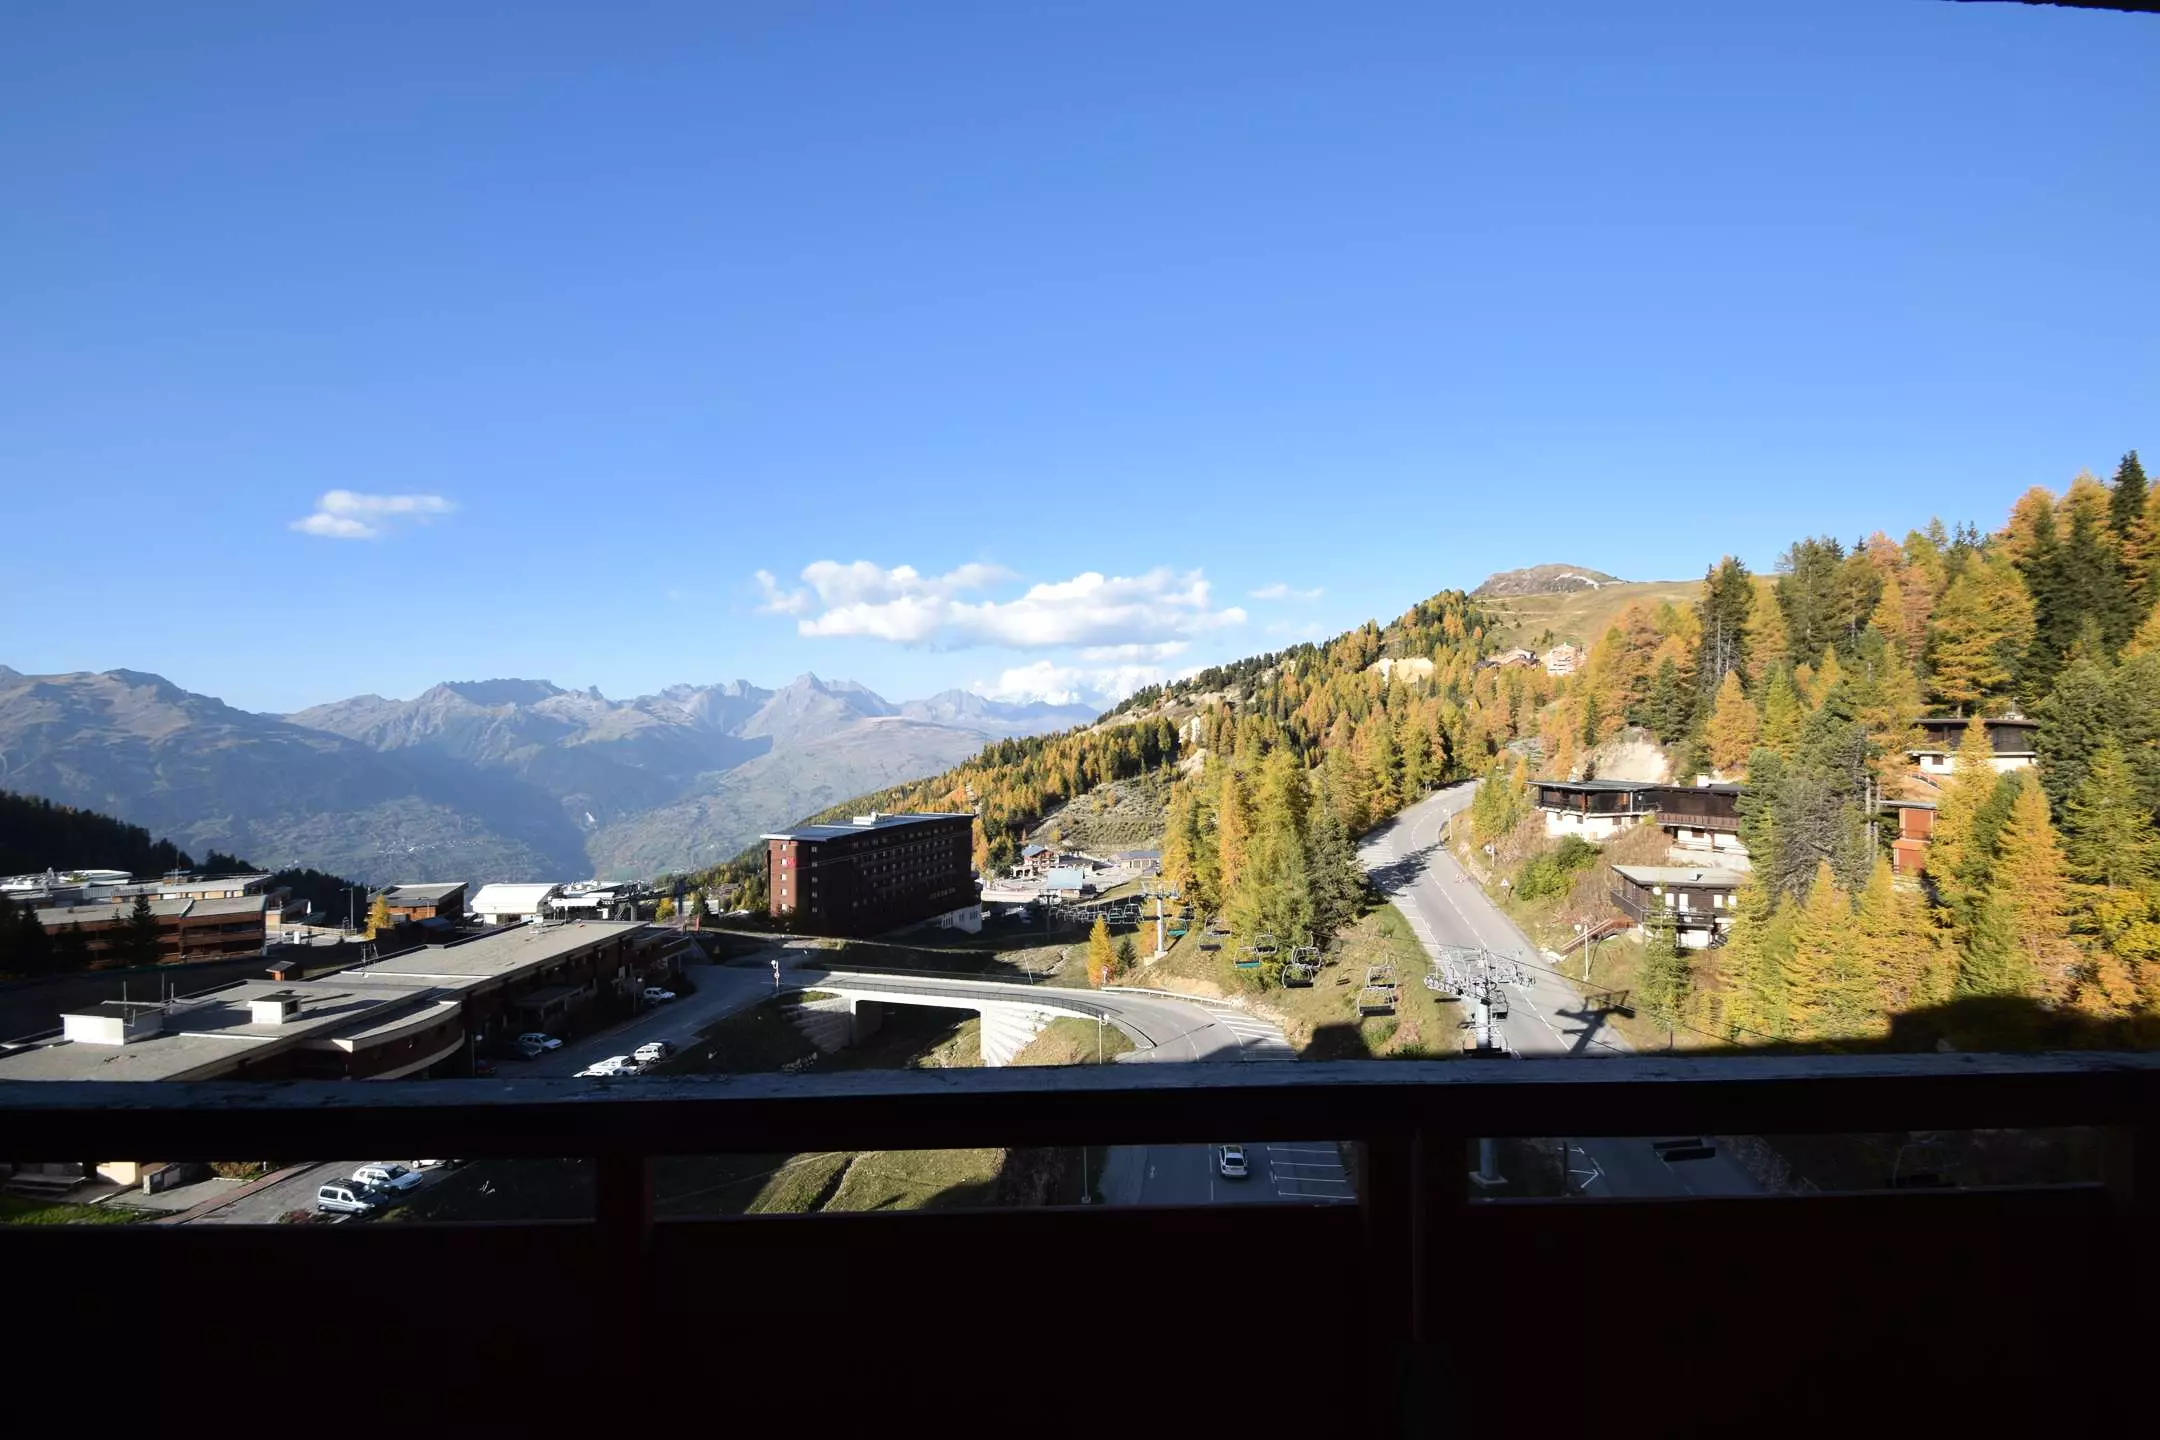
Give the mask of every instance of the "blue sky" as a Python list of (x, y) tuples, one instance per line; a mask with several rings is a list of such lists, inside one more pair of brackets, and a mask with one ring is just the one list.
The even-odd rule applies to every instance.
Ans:
[(953, 685), (1096, 696), (1143, 678), (1340, 629), (1504, 567), (1560, 559), (1642, 579), (1692, 575), (1729, 550), (1763, 567), (1796, 535), (2000, 518), (2017, 491), (2160, 447), (2159, 19), (2039, 8), (1915, 3), (1380, 5), (817, 5), (797, 4), (41, 6), (16, 12), (0, 55), (0, 462), (9, 557), (0, 570), (0, 661), (27, 672), (132, 666), (259, 710), (512, 673), (628, 696), (679, 680), (848, 676), (900, 699)]

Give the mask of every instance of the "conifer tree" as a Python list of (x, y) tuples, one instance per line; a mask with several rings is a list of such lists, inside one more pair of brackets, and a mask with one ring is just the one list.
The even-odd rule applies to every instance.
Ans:
[(2113, 724), (2113, 700), (2108, 673), (2097, 661), (2082, 657), (2063, 668), (2049, 694), (2034, 710), (2041, 724), (2035, 738), (2041, 784), (2059, 815), (2071, 795), (2083, 784), (2095, 753), (2108, 741)]
[(1888, 858), (1878, 856), (1857, 902), (1856, 934), (1864, 959), (1863, 969), (1874, 979), (1876, 1008), (1882, 1015), (1897, 1015), (1948, 999), (1952, 972), (1931, 928), (1927, 924), (1915, 896), (1896, 887)]
[(1712, 765), (1722, 774), (1737, 775), (1744, 773), (1748, 756), (1757, 743), (1758, 719), (1755, 707), (1744, 694), (1738, 671), (1728, 671), (1720, 683), (1706, 731), (1706, 744)]
[(2130, 451), (2121, 459), (2110, 490), (2109, 526), (2114, 536), (2134, 610), (2141, 616), (2153, 608), (2151, 557), (2153, 534), (2147, 518), (2152, 495), (2136, 450)]
[(1323, 799), (1313, 807), (1308, 869), (1313, 897), (1314, 928), (1318, 935), (1330, 935), (1357, 917), (1365, 888), (1354, 847), (1335, 809)]
[(2033, 602), (2019, 573), (2004, 562), (1988, 559), (1970, 566), (1947, 587), (1928, 631), (1927, 648), (1931, 691), (1939, 702), (1954, 706), (1973, 707), (2010, 692), (2034, 636)]
[(1752, 642), (1749, 619), (1756, 608), (1753, 582), (1745, 566), (1729, 555), (1707, 572), (1696, 608), (1700, 634), (1695, 690), (1706, 707), (1729, 673), (1748, 674)]
[(2056, 502), (2054, 494), (2044, 487), (2035, 486), (2023, 493), (2014, 504), (2004, 530), (2000, 533), (1995, 547), (2004, 558), (2021, 569), (2027, 564), (2040, 544), (2040, 536), (2044, 531), (2052, 543)]
[(1218, 802), (1216, 847), (1217, 871), (1213, 887), (1218, 903), (1228, 910), (1244, 882), (1250, 855), (1253, 820), (1251, 797), (1244, 775), (1235, 766), (1225, 766), (1221, 777)]
[[(1692, 728), (1695, 708), (1693, 688), (1683, 679), (1677, 661), (1669, 655), (1661, 660), (1652, 682), (1645, 718), (1649, 727), (1662, 744), (1677, 745)], [(1737, 677), (1737, 670), (1728, 675)], [(1719, 694), (1723, 693), (1721, 680)]]
[(114, 933), (106, 951), (117, 965), (133, 967), (152, 965), (159, 962), (161, 953), (161, 934), (158, 922), (147, 894), (138, 894), (126, 920)]
[(1792, 1034), (1788, 969), (1793, 953), (1794, 904), (1753, 882), (1743, 885), (1740, 894), (1741, 911), (1727, 949), (1738, 949), (1733, 961), (1737, 981), (1733, 1024), (1742, 1040), (1755, 1043), (1785, 1039)]
[(1999, 841), (1990, 900), (1999, 903), (2015, 949), (2022, 961), (2021, 993), (2037, 993), (2056, 1003), (2068, 999), (2074, 987), (2080, 953), (2071, 938), (2069, 879), (2062, 851), (2049, 816), (2045, 797), (2037, 783), (2020, 776), (2012, 809)]
[(1099, 913), (1088, 936), (1087, 971), (1091, 985), (1100, 988), (1115, 974), (1115, 951), (1106, 920)]
[(2160, 607), (2156, 607), (2143, 621), (2124, 651), (2126, 658), (2160, 653)]
[(1802, 699), (1788, 670), (1780, 667), (1772, 672), (1764, 689), (1762, 716), (1759, 728), (1758, 744), (1774, 751), (1790, 760), (1797, 752), (1805, 719), (1805, 711)]
[(1847, 1040), (1865, 1037), (1875, 1026), (1878, 1016), (1874, 986), (1858, 942), (1850, 897), (1838, 884), (1829, 863), (1820, 861), (1793, 924), (1791, 958), (1788, 963), (1790, 1024), (1797, 1038)]
[(1982, 823), (1983, 812), (1997, 792), (1998, 778), (1992, 766), (1992, 751), (1983, 722), (1976, 716), (1967, 722), (1950, 779), (1943, 788), (1927, 853), (1925, 872), (1956, 933), (1961, 938), (1973, 923), (1993, 859), (1993, 837)]
[(2076, 788), (2070, 794), (2064, 807), (2063, 840), (2070, 873), (2081, 882), (2110, 889), (2142, 883), (2160, 876), (2160, 831), (2156, 831), (2150, 811), (2139, 804), (2133, 774), (2118, 742), (2108, 737), (2096, 747)]

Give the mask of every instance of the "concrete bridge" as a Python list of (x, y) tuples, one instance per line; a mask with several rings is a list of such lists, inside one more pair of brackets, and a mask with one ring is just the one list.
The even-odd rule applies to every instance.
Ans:
[(873, 1034), (891, 1005), (910, 1005), (967, 1010), (980, 1014), (983, 1064), (1005, 1066), (1054, 1019), (1067, 1015), (1117, 1027), (1138, 1048), (1118, 1058), (1124, 1062), (1286, 1060), (1293, 1057), (1279, 1030), (1228, 1005), (1133, 991), (1072, 989), (969, 977), (804, 968), (784, 972), (784, 988), (826, 992), (845, 1004), (850, 1044)]

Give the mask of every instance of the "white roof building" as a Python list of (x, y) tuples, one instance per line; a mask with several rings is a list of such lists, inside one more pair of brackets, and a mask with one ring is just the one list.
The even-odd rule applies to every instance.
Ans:
[(483, 886), (469, 904), (469, 910), (487, 924), (518, 923), (544, 912), (547, 905), (563, 888), (560, 884), (496, 884)]

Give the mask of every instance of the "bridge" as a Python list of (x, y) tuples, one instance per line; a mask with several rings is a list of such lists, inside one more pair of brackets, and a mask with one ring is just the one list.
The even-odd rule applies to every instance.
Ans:
[(982, 1017), (981, 1047), (984, 1066), (1004, 1067), (1055, 1018), (1074, 1017), (1116, 1027), (1138, 1048), (1119, 1058), (1127, 1062), (1289, 1060), (1292, 1053), (1278, 1030), (1229, 1004), (1132, 989), (1085, 990), (986, 979), (982, 977), (891, 971), (835, 970), (808, 966), (785, 971), (783, 989), (824, 992), (845, 1003), (851, 1044), (874, 1034), (890, 1006), (909, 1005), (974, 1011)]

